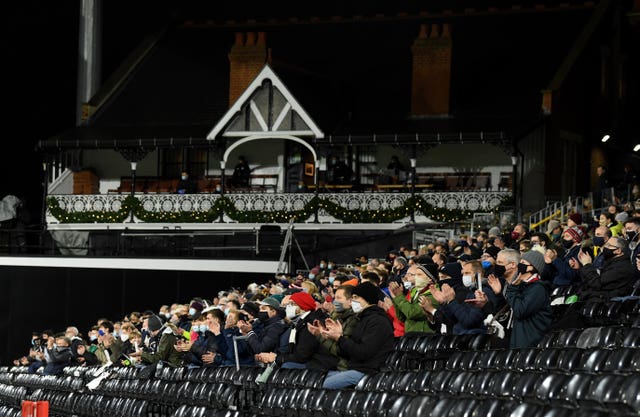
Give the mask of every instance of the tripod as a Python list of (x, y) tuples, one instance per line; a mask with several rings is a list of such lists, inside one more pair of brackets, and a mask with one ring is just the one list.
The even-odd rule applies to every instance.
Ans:
[[(292, 245), (294, 241), (300, 255), (308, 271), (309, 267), (308, 264), (297, 239), (294, 234), (294, 226), (293, 219), (291, 219), (288, 226), (286, 235), (283, 243), (278, 265), (277, 270), (277, 274), (287, 273), (291, 271), (292, 259)], [(289, 254), (288, 263), (285, 263), (284, 261), (287, 250)]]

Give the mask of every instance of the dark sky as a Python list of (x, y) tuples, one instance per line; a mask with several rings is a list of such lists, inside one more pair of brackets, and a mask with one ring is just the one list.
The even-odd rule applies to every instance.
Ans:
[[(79, 13), (80, 1), (50, 2), (39, 0), (27, 0), (8, 4), (4, 8), (4, 20), (0, 42), (5, 67), (4, 122), (5, 128), (4, 147), (0, 161), (0, 174), (5, 180), (0, 183), (0, 199), (9, 193), (27, 198), (27, 205), (37, 221), (42, 201), (41, 157), (35, 150), (36, 142), (74, 126), (75, 122)], [(108, 76), (119, 63), (123, 60), (148, 32), (161, 25), (171, 15), (159, 1), (154, 9), (149, 1), (136, 2), (110, 1), (104, 4), (103, 75)]]

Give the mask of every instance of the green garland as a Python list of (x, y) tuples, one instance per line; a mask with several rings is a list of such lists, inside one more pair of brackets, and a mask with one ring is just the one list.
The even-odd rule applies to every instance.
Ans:
[[(230, 199), (222, 197), (217, 200), (209, 211), (153, 212), (145, 210), (138, 199), (128, 196), (122, 202), (120, 210), (116, 211), (69, 212), (60, 208), (58, 201), (52, 197), (47, 198), (47, 205), (50, 212), (60, 223), (120, 223), (126, 220), (132, 212), (139, 219), (148, 223), (210, 223), (216, 221), (223, 213), (233, 220), (242, 223), (287, 223), (292, 219), (296, 222), (301, 222), (307, 220), (318, 210), (324, 210), (332, 216), (346, 223), (389, 223), (410, 216), (412, 211), (419, 213), (435, 221), (442, 222), (449, 222), (465, 220), (473, 217), (474, 211), (433, 207), (420, 196), (414, 196), (407, 199), (403, 205), (393, 209), (365, 210), (358, 209), (352, 210), (343, 207), (329, 200), (316, 197), (312, 198), (303, 209), (290, 211), (281, 210), (277, 211), (264, 211), (256, 210), (246, 211), (238, 210)], [(500, 207), (509, 203), (512, 198), (508, 196), (496, 207), (491, 211), (496, 212)]]

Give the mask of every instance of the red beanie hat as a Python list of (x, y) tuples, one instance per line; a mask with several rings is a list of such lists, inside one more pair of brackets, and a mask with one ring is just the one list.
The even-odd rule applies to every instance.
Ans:
[(569, 215), (569, 219), (570, 219), (577, 224), (575, 225), (581, 225), (583, 220), (582, 219), (582, 215), (579, 213), (571, 213), (573, 214)]
[(312, 296), (305, 292), (301, 291), (295, 293), (290, 296), (290, 300), (299, 306), (302, 310), (307, 311), (312, 311), (316, 310), (316, 303)]
[(577, 227), (568, 227), (564, 232), (564, 233), (568, 233), (576, 243), (580, 243), (583, 239), (584, 233), (581, 228)]

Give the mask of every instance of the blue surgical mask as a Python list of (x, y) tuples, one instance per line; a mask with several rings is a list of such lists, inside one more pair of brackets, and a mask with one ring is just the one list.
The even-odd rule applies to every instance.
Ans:
[(90, 339), (91, 341), (95, 341), (97, 340), (97, 336), (93, 335), (91, 337), (90, 335)]
[(209, 330), (208, 326), (205, 324), (201, 324), (199, 327), (199, 331), (202, 333), (204, 333)]
[(311, 281), (312, 280), (315, 278), (315, 274), (311, 273), (308, 275), (308, 277)]
[(228, 315), (230, 311), (230, 307), (229, 309), (228, 307), (223, 310), (225, 316), (229, 316)]
[(334, 281), (336, 279), (334, 278), (336, 277), (329, 276), (328, 280), (331, 285)]
[(332, 303), (334, 306), (336, 312), (340, 313), (344, 311), (345, 309), (343, 305), (339, 302), (335, 300), (333, 300)]
[(196, 314), (196, 309), (194, 308), (190, 308), (188, 314), (191, 316), (195, 316)]
[(183, 175), (181, 177), (182, 180), (186, 180), (187, 178), (187, 176)]
[(487, 260), (484, 260), (481, 262), (483, 269), (487, 269), (491, 267), (491, 262)]

